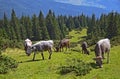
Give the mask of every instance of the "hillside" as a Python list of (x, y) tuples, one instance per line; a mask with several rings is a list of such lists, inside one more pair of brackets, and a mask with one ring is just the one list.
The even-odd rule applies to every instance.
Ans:
[[(90, 52), (90, 55), (85, 55), (80, 52), (70, 51), (70, 50), (66, 52), (57, 52), (59, 53), (53, 52), (51, 60), (48, 60), (48, 52), (46, 52), (44, 53), (45, 57), (45, 60), (41, 60), (41, 55), (39, 54), (36, 55), (36, 61), (31, 61), (33, 56), (33, 53), (32, 55), (28, 57), (25, 53), (24, 50), (20, 49), (13, 49), (9, 48), (4, 52), (4, 56), (5, 55), (9, 56), (15, 59), (19, 62), (19, 65), (17, 69), (6, 74), (0, 74), (0, 79), (29, 79), (27, 78), (32, 79), (119, 79), (120, 69), (120, 59), (119, 54), (120, 56), (119, 50), (120, 46), (114, 46), (116, 47), (112, 47), (110, 54), (110, 63), (108, 64), (106, 64), (106, 58), (104, 61), (103, 68), (96, 68), (94, 63), (95, 63), (93, 59), (95, 56), (93, 51)], [(59, 66), (60, 68), (61, 64), (65, 64), (67, 59), (71, 59), (69, 58), (74, 58), (83, 60), (85, 62), (91, 63), (92, 69), (89, 74), (88, 74), (84, 76), (76, 76), (72, 73), (65, 74), (63, 75), (59, 74)], [(85, 32), (86, 30), (81, 31), (83, 32), (75, 31), (71, 31), (70, 34), (73, 34), (74, 37), (71, 40), (72, 42), (80, 40), (76, 38), (83, 37), (84, 36), (86, 32)], [(77, 47), (77, 49), (82, 49), (79, 47)], [(81, 39), (83, 38), (79, 38)], [(79, 33), (81, 34), (78, 34)]]
[(107, 13), (112, 11), (113, 10), (120, 12), (118, 11), (120, 11), (118, 3), (119, 4), (120, 2), (118, 0), (114, 1), (116, 0), (109, 1), (111, 0), (102, 1), (102, 0), (98, 3), (105, 5), (107, 7), (105, 8), (95, 7), (91, 6), (75, 5), (65, 3), (57, 2), (53, 0), (35, 0), (37, 1), (33, 0), (7, 0), (9, 1), (4, 0), (0, 0), (0, 18), (3, 18), (4, 11), (6, 13), (9, 18), (10, 18), (11, 13), (11, 9), (14, 9), (15, 11), (17, 16), (20, 17), (22, 15), (28, 15), (30, 16), (34, 14), (38, 15), (40, 11), (41, 10), (44, 14), (45, 15), (47, 14), (49, 9), (53, 10), (54, 11), (56, 15), (74, 15), (72, 16), (78, 15), (82, 13), (84, 13), (86, 15), (91, 16), (93, 13), (97, 15), (95, 16), (100, 16), (102, 12), (103, 13)]

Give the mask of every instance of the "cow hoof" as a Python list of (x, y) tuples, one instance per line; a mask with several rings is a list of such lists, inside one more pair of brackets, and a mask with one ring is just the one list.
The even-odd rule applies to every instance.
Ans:
[(103, 68), (103, 66), (100, 66), (100, 68)]

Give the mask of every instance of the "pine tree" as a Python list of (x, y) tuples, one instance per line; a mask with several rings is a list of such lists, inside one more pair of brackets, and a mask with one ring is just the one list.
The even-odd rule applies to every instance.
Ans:
[(42, 11), (40, 11), (39, 16), (39, 27), (41, 27), (41, 35), (42, 39), (41, 37), (42, 40), (46, 40), (50, 39), (49, 36), (47, 28), (45, 24), (45, 19), (43, 15)]
[(85, 16), (82, 12), (82, 14), (79, 18), (80, 22), (80, 24), (82, 27), (86, 27), (87, 25)]
[(54, 12), (53, 14), (51, 10), (49, 10), (49, 12), (46, 17), (46, 24), (50, 38), (53, 39), (60, 39), (60, 32), (59, 28), (58, 23), (54, 14)]
[(107, 19), (105, 18), (107, 18), (105, 14), (102, 14), (99, 21), (99, 24), (98, 24), (100, 28), (100, 32), (101, 30), (100, 35), (101, 37), (105, 37), (106, 33), (107, 21)]
[(60, 32), (60, 37), (61, 39), (66, 38), (64, 37), (68, 34), (68, 30), (66, 26), (64, 21), (64, 17), (61, 15), (62, 16), (58, 16), (58, 21)]
[(33, 28), (32, 29), (34, 38), (32, 39), (36, 40), (40, 40), (41, 38), (41, 31), (40, 27), (38, 23), (38, 19), (35, 14), (34, 14), (32, 18), (32, 26)]
[[(94, 33), (95, 33), (95, 29), (96, 29), (96, 19), (95, 19), (95, 15), (93, 14), (89, 24), (90, 23), (88, 28), (87, 33), (89, 39), (95, 39), (91, 37), (95, 35)], [(94, 34), (94, 35), (93, 34)]]
[(14, 35), (13, 39), (15, 39), (19, 41), (21, 39), (20, 34), (19, 25), (18, 18), (17, 18), (14, 10), (12, 8), (11, 19), (11, 27), (12, 35)]
[(116, 36), (120, 36), (120, 16), (116, 11), (115, 15), (115, 19), (116, 31)]
[(20, 20), (20, 31), (21, 39), (23, 40), (27, 38), (27, 35), (25, 27), (25, 17), (23, 15)]
[(114, 12), (113, 12), (109, 14), (108, 17), (107, 32), (107, 37), (110, 38), (111, 38), (117, 35), (117, 30), (116, 32), (117, 28), (115, 19), (115, 15), (116, 16)]
[(3, 28), (2, 28), (4, 31), (4, 38), (9, 39), (10, 32), (9, 27), (9, 22), (5, 13), (4, 13), (3, 26)]
[(74, 17), (74, 20), (75, 28), (79, 28), (81, 30), (82, 29), (79, 19), (79, 17)]
[(75, 26), (74, 23), (72, 16), (69, 16), (68, 20), (67, 21), (66, 25), (70, 32), (73, 28), (74, 29)]
[(26, 37), (30, 39), (33, 39), (33, 35), (32, 26), (32, 22), (29, 16), (25, 17), (25, 22), (24, 27), (25, 25), (26, 34), (27, 36)]

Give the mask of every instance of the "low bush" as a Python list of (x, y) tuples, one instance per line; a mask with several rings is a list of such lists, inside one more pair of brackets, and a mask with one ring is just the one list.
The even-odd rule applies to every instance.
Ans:
[(81, 52), (80, 48), (76, 47), (77, 48), (71, 48), (71, 51)]
[(91, 64), (84, 63), (82, 60), (78, 59), (70, 59), (72, 60), (67, 60), (67, 65), (64, 65), (60, 67), (60, 73), (62, 74), (66, 74), (72, 72), (74, 72), (76, 76), (87, 75), (85, 74), (89, 73), (92, 68), (90, 65)]
[(71, 42), (70, 44), (70, 48), (72, 48), (76, 47), (78, 43), (76, 42)]
[(113, 37), (110, 41), (112, 46), (116, 46), (120, 45), (120, 36), (115, 36), (117, 37)]
[(2, 55), (4, 56), (0, 55), (0, 74), (4, 74), (8, 72), (10, 70), (14, 68), (17, 68), (18, 67), (18, 63), (16, 62), (17, 61), (12, 58), (7, 56)]

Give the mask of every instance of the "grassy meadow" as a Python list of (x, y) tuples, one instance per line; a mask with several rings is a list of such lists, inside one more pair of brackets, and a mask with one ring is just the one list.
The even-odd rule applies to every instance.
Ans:
[[(95, 61), (93, 59), (95, 56), (93, 51), (90, 52), (90, 55), (86, 55), (81, 53), (81, 51), (73, 51), (69, 50), (65, 52), (53, 52), (52, 57), (49, 61), (48, 57), (49, 55), (47, 51), (45, 53), (44, 51), (45, 60), (42, 60), (41, 54), (37, 54), (35, 60), (36, 61), (32, 61), (33, 54), (30, 55), (32, 56), (27, 56), (24, 51), (25, 50), (15, 48), (15, 49), (8, 48), (7, 50), (3, 52), (3, 54), (9, 56), (13, 58), (19, 62), (18, 68), (12, 71), (10, 71), (6, 74), (0, 74), (0, 79), (120, 79), (120, 50), (120, 46), (116, 46), (111, 48), (110, 57), (110, 63), (108, 64), (106, 64), (106, 58), (103, 62), (103, 68), (99, 68), (95, 66)], [(72, 59), (70, 58), (75, 58), (80, 59), (87, 63), (90, 63), (92, 68), (92, 70), (87, 75), (83, 76), (75, 76), (75, 74), (74, 73), (70, 73), (62, 75), (60, 74), (59, 69), (60, 66), (66, 64), (67, 60), (68, 59)], [(76, 31), (75, 30), (71, 31), (69, 35), (72, 36), (74, 36), (69, 40), (72, 42), (77, 42), (83, 39), (81, 38), (85, 36), (86, 36), (86, 29), (84, 29), (80, 32)], [(78, 50), (81, 50), (80, 44), (78, 44), (77, 47), (74, 48)]]

